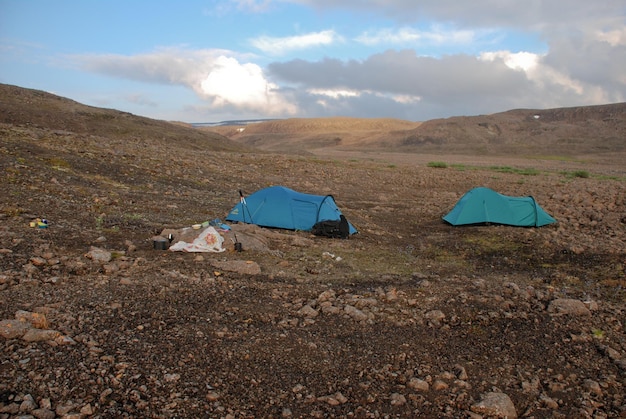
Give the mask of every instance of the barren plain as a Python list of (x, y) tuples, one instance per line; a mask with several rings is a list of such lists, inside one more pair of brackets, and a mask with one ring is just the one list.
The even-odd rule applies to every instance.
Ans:
[[(626, 115), (624, 104), (551, 110), (517, 110), (500, 114), (422, 122), (345, 119), (274, 121), (247, 127), (196, 128), (83, 105), (39, 91), (0, 84), (0, 418), (206, 418), (308, 417), (589, 418), (626, 417), (626, 164)], [(330, 194), (359, 232), (345, 241), (318, 237), (302, 231), (254, 230), (263, 247), (234, 252), (228, 240), (223, 253), (189, 253), (154, 250), (151, 238), (165, 229), (178, 229), (225, 216), (244, 193), (279, 184), (307, 193)], [(533, 196), (558, 222), (540, 229), (491, 225), (452, 227), (441, 220), (466, 191), (482, 185), (511, 196)], [(30, 224), (45, 218), (47, 227)]]

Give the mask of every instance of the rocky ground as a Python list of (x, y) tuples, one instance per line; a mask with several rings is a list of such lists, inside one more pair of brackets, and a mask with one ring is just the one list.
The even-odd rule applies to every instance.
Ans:
[[(116, 418), (120, 417), (189, 418), (317, 417), (584, 418), (626, 417), (626, 272), (626, 187), (624, 166), (597, 159), (533, 160), (520, 158), (509, 166), (504, 158), (436, 156), (448, 165), (430, 165), (419, 156), (401, 158), (323, 157), (204, 150), (181, 145), (146, 147), (147, 142), (101, 138), (37, 126), (3, 124), (0, 135), (0, 418)], [(347, 240), (324, 239), (304, 232), (254, 230), (261, 245), (235, 252), (227, 239), (223, 253), (190, 253), (153, 250), (152, 237), (165, 228), (177, 229), (224, 216), (238, 201), (238, 189), (247, 193), (277, 183), (304, 192), (330, 194), (360, 233)], [(532, 195), (559, 223), (531, 229), (500, 226), (451, 227), (440, 219), (468, 189), (485, 185), (507, 195)], [(48, 228), (30, 227), (37, 218), (47, 218)]]

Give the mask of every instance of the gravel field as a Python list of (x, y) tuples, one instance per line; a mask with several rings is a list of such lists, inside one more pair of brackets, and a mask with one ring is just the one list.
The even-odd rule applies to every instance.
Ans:
[[(315, 155), (294, 155), (212, 147), (212, 141), (150, 141), (130, 128), (122, 135), (87, 133), (73, 126), (60, 130), (57, 113), (49, 111), (50, 124), (2, 121), (0, 136), (0, 418), (326, 418), (335, 417), (376, 418), (433, 417), (462, 418), (626, 418), (626, 169), (619, 154), (591, 155), (560, 160), (518, 157), (400, 154), (317, 150)], [(243, 193), (278, 184), (311, 194), (330, 194), (360, 232), (346, 240), (320, 238), (305, 232), (262, 229), (232, 225), (263, 245), (235, 252), (228, 240), (223, 253), (188, 253), (153, 250), (152, 237), (165, 229), (179, 229), (225, 216)], [(559, 223), (539, 228), (496, 226), (453, 227), (440, 220), (466, 191), (482, 185), (511, 196), (533, 196)], [(46, 228), (30, 227), (39, 217), (49, 220)]]

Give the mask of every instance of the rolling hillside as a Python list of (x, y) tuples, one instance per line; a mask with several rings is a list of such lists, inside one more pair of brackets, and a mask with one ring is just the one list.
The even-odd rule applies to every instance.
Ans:
[(350, 151), (379, 151), (409, 153), (440, 153), (466, 155), (507, 155), (526, 154), (575, 156), (626, 152), (626, 103), (554, 109), (520, 109), (487, 115), (462, 116), (418, 122), (387, 118), (300, 118), (273, 120), (240, 126), (222, 126), (195, 128), (188, 124), (154, 120), (115, 110), (86, 106), (72, 100), (41, 91), (0, 84), (0, 123), (36, 128), (40, 126), (59, 132), (97, 136), (109, 140), (133, 138), (140, 143), (145, 140), (155, 145), (219, 151), (255, 149), (267, 151), (304, 154), (309, 153), (319, 154), (321, 150)]
[(241, 127), (219, 127), (214, 130), (240, 143), (266, 150), (288, 152), (329, 148), (345, 150), (379, 150), (404, 152), (500, 155), (509, 155), (521, 152), (534, 154), (583, 155), (593, 153), (626, 152), (626, 103), (605, 105), (541, 110), (521, 109), (488, 115), (454, 117), (427, 121), (423, 123), (388, 119), (330, 118), (292, 119), (264, 122)]
[(176, 145), (177, 147), (218, 151), (241, 150), (243, 147), (216, 133), (200, 131), (184, 124), (155, 120), (116, 110), (87, 106), (72, 100), (41, 91), (4, 84), (0, 84), (0, 123), (31, 128), (43, 128), (56, 131), (58, 135), (64, 132), (76, 135), (93, 135), (109, 141), (117, 139), (127, 140), (132, 138), (139, 143), (147, 141), (154, 145)]

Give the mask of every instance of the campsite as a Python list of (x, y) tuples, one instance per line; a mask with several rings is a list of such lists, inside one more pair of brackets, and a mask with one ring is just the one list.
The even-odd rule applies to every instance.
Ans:
[[(262, 148), (262, 123), (248, 139), (176, 123), (150, 120), (114, 110), (89, 107), (43, 92), (0, 85), (0, 390), (0, 418), (270, 418), (432, 418), (617, 418), (626, 416), (626, 158), (626, 116), (619, 104), (608, 119), (609, 107), (546, 111), (527, 142), (483, 141), (465, 145), (453, 136), (462, 129), (482, 133), (481, 117), (425, 124), (429, 138), (449, 132), (450, 143), (423, 140), (413, 131), (407, 148), (393, 148), (400, 132), (391, 126), (388, 138), (362, 120), (362, 130), (382, 139), (358, 146), (352, 137), (348, 145), (326, 140), (341, 137), (343, 121), (308, 121), (306, 126), (289, 121), (284, 137), (293, 137), (298, 146), (271, 141), (271, 150)], [(355, 231), (344, 239), (319, 236), (304, 228), (262, 226), (231, 218), (241, 213), (256, 221), (254, 193), (276, 187), (298, 198), (289, 215), (323, 212), (313, 202), (330, 199)], [(530, 197), (552, 222), (520, 227), (492, 220), (455, 226), (444, 219), (474, 188), (487, 188), (527, 207)], [(210, 226), (221, 235), (220, 251), (173, 251), (155, 246), (155, 237), (190, 243)], [(504, 134), (537, 123), (518, 112), (488, 118)], [(593, 128), (593, 136), (559, 136), (561, 131), (576, 132), (576, 125)], [(550, 146), (541, 149), (540, 135)], [(307, 138), (317, 138), (308, 149)]]

